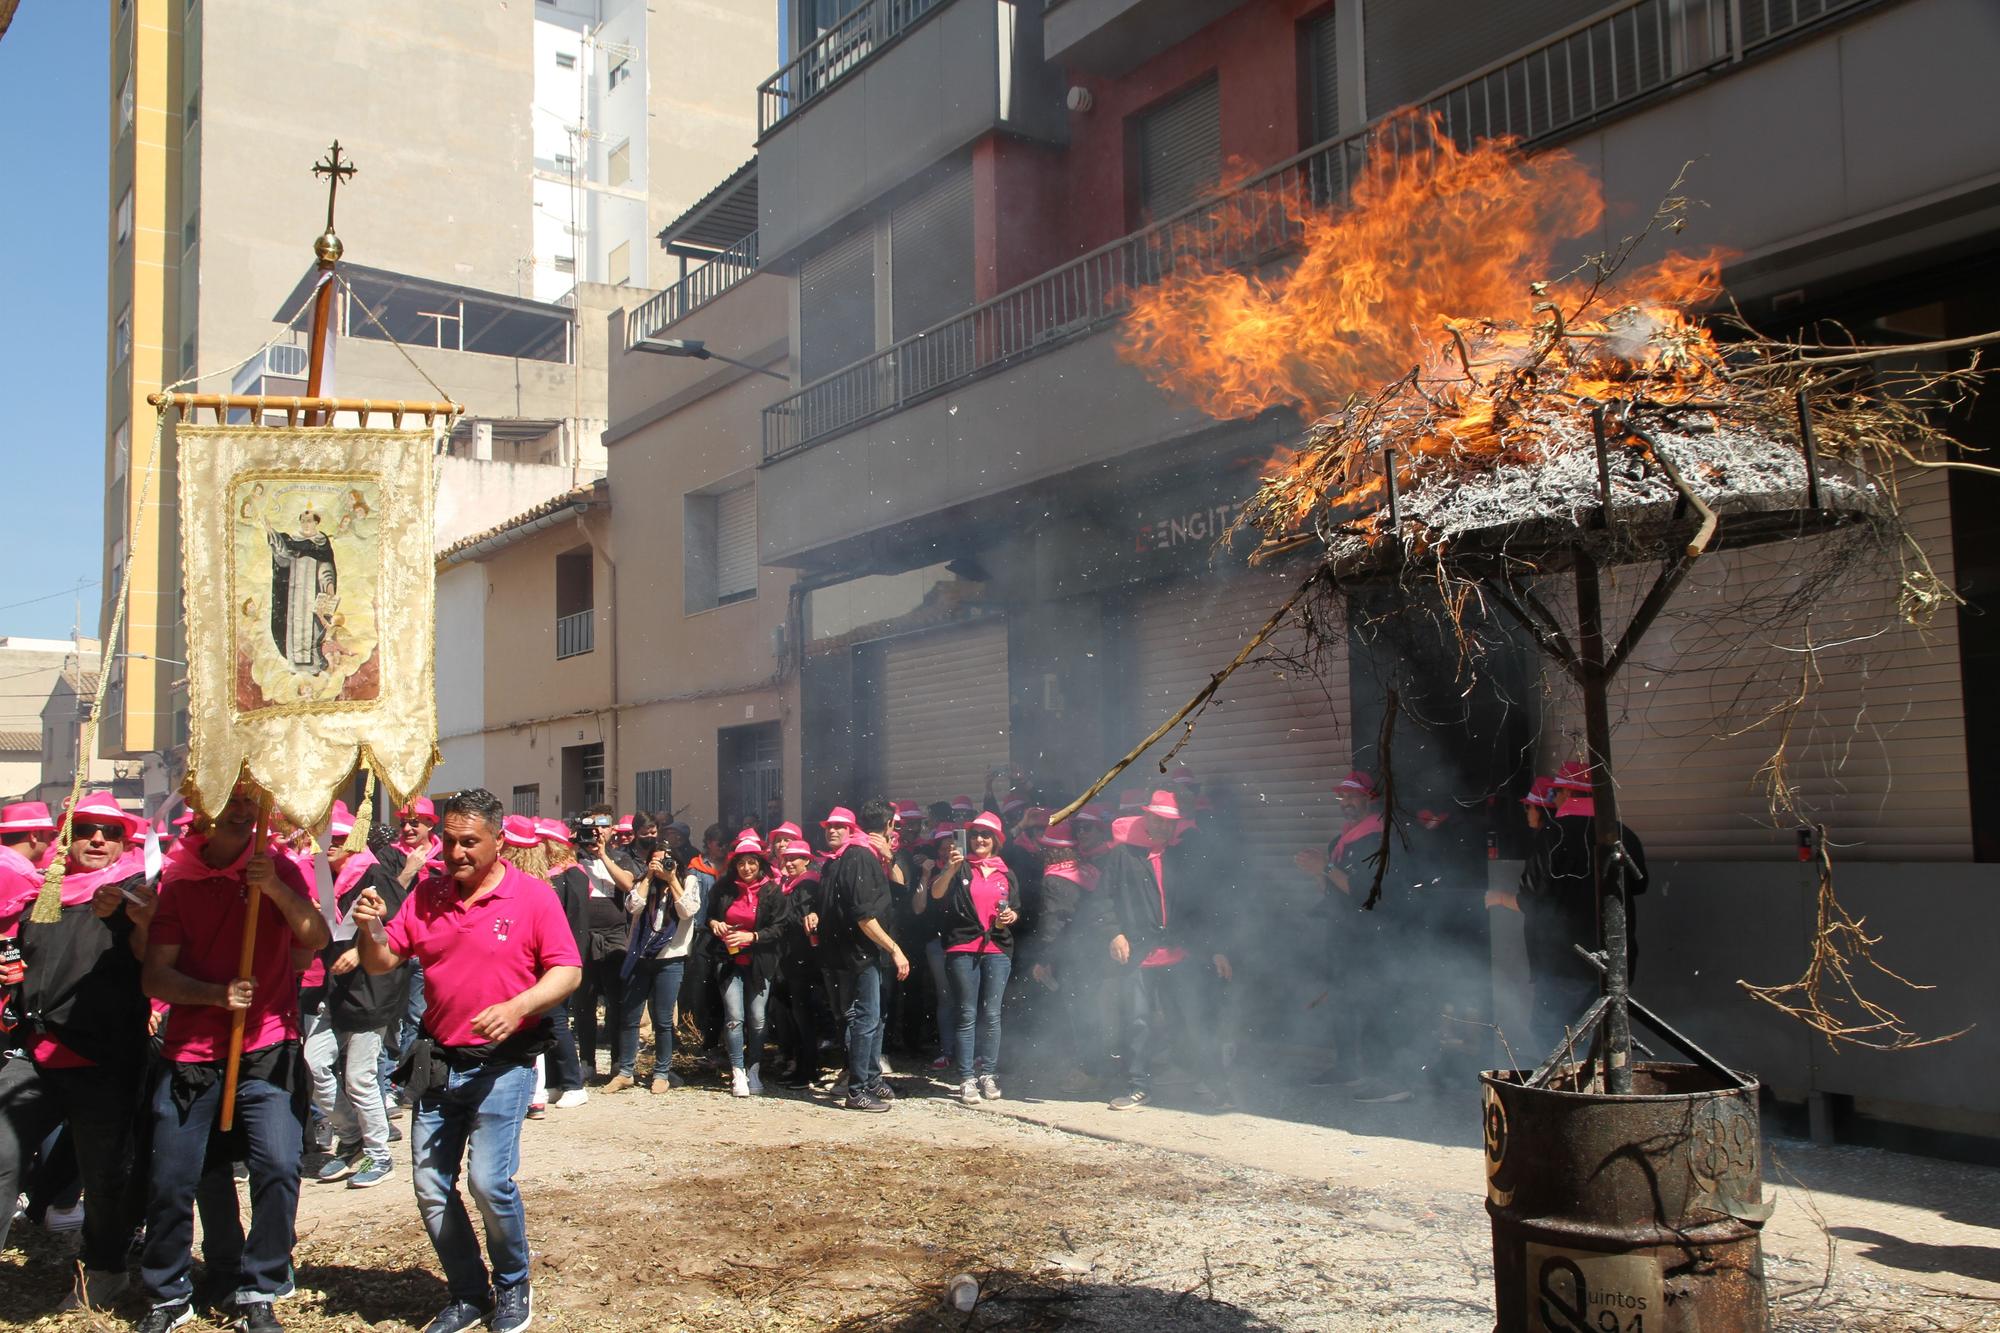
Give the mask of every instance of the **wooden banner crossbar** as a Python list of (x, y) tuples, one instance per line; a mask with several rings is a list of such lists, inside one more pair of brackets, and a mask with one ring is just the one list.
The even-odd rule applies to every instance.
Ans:
[(153, 393), (148, 395), (147, 402), (162, 411), (173, 409), (184, 419), (204, 409), (213, 410), (217, 424), (224, 424), (229, 411), (250, 411), (260, 425), (265, 412), (283, 411), (290, 426), (316, 414), (355, 413), (364, 428), (372, 414), (387, 413), (394, 428), (400, 428), (404, 416), (421, 416), (428, 426), (440, 416), (450, 418), (465, 414), (464, 405), (449, 401), (383, 400), (297, 396), (190, 393)]

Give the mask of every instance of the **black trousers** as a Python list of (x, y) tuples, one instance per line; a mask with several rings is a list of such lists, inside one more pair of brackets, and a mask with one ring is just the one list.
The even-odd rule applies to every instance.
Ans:
[(29, 1059), (9, 1059), (0, 1066), (0, 1196), (11, 1204), (27, 1160), (51, 1131), (66, 1122), (84, 1190), (83, 1258), (87, 1269), (124, 1272), (129, 1243), (142, 1213), (147, 1155), (136, 1139), (144, 1077), (142, 1061), (71, 1069), (37, 1069)]
[(605, 1006), (603, 1025), (614, 1068), (618, 1065), (623, 1053), (618, 1049), (621, 1043), (624, 986), (622, 974), (626, 951), (622, 949), (584, 964), (582, 982), (577, 992), (572, 1016), (580, 1065), (586, 1082), (594, 1073), (600, 1033), (599, 1003)]

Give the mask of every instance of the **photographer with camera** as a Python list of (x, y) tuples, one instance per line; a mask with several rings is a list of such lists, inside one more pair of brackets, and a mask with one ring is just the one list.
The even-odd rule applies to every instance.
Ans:
[(593, 806), (578, 829), (577, 862), (590, 881), (586, 912), (586, 945), (583, 982), (577, 994), (573, 1020), (581, 1068), (586, 1082), (595, 1078), (600, 1029), (599, 1005), (603, 1006), (603, 1027), (608, 1030), (611, 1062), (615, 1069), (620, 1063), (619, 1041), (622, 1028), (623, 994), (622, 976), (630, 925), (626, 903), (642, 872), (623, 849), (616, 846), (611, 806)]
[(645, 858), (644, 882), (633, 889), (628, 903), (634, 916), (622, 967), (623, 1004), (617, 1066), (606, 1091), (617, 1092), (636, 1085), (635, 1070), (641, 1019), (650, 1004), (656, 1059), (648, 1090), (656, 1094), (668, 1091), (679, 1080), (672, 1074), (675, 1010), (702, 905), (702, 882), (691, 873), (684, 875), (672, 849), (648, 833), (633, 840), (634, 853)]

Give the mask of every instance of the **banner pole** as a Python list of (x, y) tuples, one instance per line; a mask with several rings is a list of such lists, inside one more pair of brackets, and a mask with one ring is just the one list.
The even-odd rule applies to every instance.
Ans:
[[(230, 1042), (226, 1062), (219, 1127), (224, 1132), (232, 1130), (247, 1017), (247, 1009), (232, 1010)], [(246, 886), (246, 913), (242, 932), (237, 978), (253, 978), (253, 972), (258, 919), (261, 911), (261, 890), (253, 884)], [(272, 800), (268, 792), (259, 796), (258, 813), (250, 853), (252, 857), (268, 854), (265, 846)]]

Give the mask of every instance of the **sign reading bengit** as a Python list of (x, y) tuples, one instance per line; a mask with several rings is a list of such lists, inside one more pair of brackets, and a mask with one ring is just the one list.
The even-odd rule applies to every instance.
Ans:
[(1190, 546), (1206, 546), (1222, 535), (1243, 510), (1242, 501), (1226, 501), (1213, 506), (1142, 521), (1135, 534), (1134, 553), (1144, 555)]

